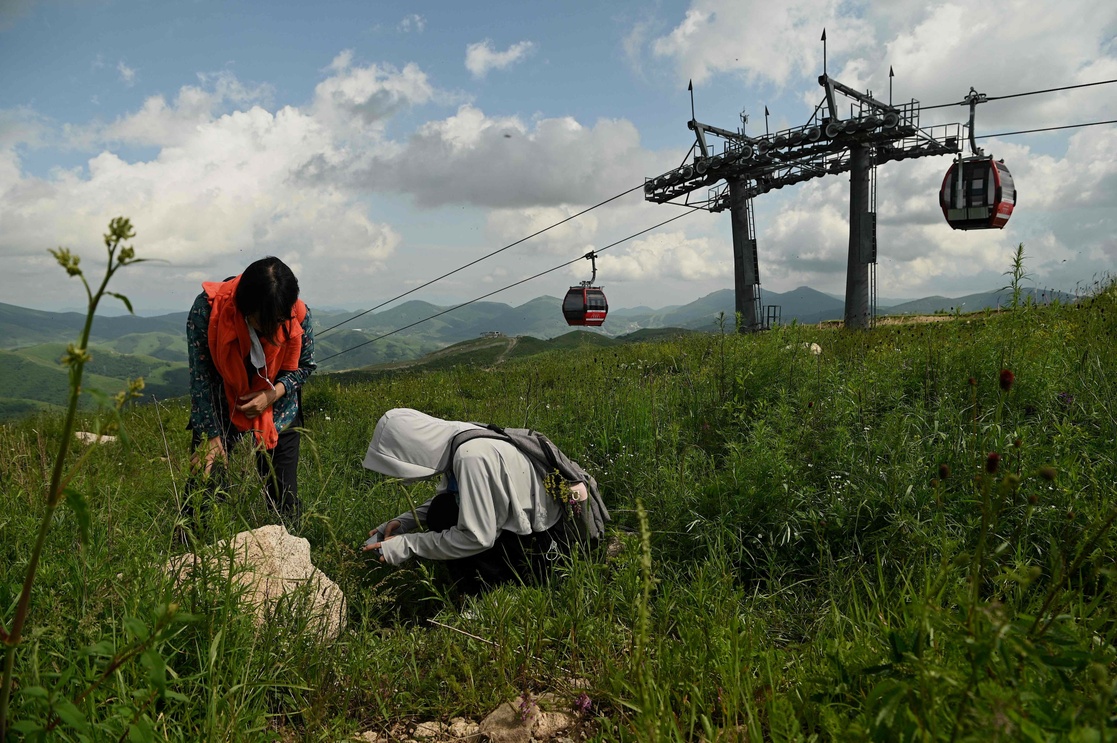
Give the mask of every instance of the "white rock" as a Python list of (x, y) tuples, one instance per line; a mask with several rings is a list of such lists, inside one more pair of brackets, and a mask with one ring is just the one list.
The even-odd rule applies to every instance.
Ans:
[(552, 740), (557, 734), (567, 730), (575, 724), (576, 720), (573, 715), (563, 711), (551, 711), (555, 708), (561, 706), (560, 698), (555, 694), (545, 693), (533, 699), (526, 714), (521, 714), (521, 700), (502, 704), (480, 723), (479, 733), (484, 736), (492, 743), (529, 743), (533, 740), (540, 741)]
[[(341, 589), (311, 562), (308, 540), (290, 535), (282, 525), (270, 525), (237, 534), (229, 542), (223, 541), (207, 551), (207, 558), (221, 576), (228, 575), (228, 559), (231, 555), (234, 563), (233, 580), (244, 589), (243, 599), (253, 610), (258, 627), (273, 617), (281, 604), (285, 609), (291, 606), (284, 599), (293, 594), (302, 594), (306, 601), (307, 629), (327, 640), (336, 639), (344, 628), (346, 616), (346, 601)], [(200, 558), (193, 554), (183, 554), (169, 561), (165, 570), (175, 576), (178, 583), (189, 579)]]
[(106, 443), (111, 443), (117, 441), (115, 436), (83, 431), (76, 431), (73, 436), (83, 443), (89, 444)]

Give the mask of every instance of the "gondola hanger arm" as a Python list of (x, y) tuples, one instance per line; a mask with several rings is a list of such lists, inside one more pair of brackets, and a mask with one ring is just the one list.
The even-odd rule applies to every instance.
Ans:
[(582, 257), (591, 260), (592, 270), (592, 275), (590, 280), (581, 282), (584, 287), (592, 286), (595, 282), (596, 278), (596, 252), (591, 250)]

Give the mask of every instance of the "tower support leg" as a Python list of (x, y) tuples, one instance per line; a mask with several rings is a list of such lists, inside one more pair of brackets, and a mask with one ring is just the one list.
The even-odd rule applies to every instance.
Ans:
[(872, 209), (872, 201), (870, 196), (871, 150), (863, 145), (851, 145), (849, 245), (847, 265), (844, 322), (846, 328), (863, 329), (869, 327), (871, 317), (869, 268), (871, 263), (875, 263), (875, 214)]
[(752, 205), (752, 200), (746, 196), (746, 182), (741, 179), (729, 180), (730, 206), (734, 263), (735, 309), (740, 320), (739, 333), (755, 332), (763, 328), (758, 262)]

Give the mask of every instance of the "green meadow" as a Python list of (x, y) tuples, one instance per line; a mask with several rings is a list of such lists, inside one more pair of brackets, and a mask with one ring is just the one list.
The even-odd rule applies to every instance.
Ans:
[[(1076, 303), (1012, 308), (926, 324), (882, 325), (863, 333), (791, 324), (756, 335), (736, 335), (731, 321), (712, 331), (604, 347), (557, 348), (522, 359), (495, 347), (471, 364), (339, 377), (318, 374), (305, 389), (306, 426), (299, 482), (313, 560), (348, 597), (347, 628), (332, 644), (315, 640), (296, 605), (256, 629), (230, 581), (214, 575), (177, 589), (161, 568), (176, 553), (175, 526), (189, 466), (188, 402), (180, 398), (121, 410), (127, 441), (67, 451), (69, 496), (49, 522), (21, 642), (11, 652), (10, 740), (337, 741), (411, 722), (483, 717), (509, 699), (524, 704), (548, 691), (579, 702), (580, 733), (597, 740), (900, 741), (1105, 741), (1117, 737), (1117, 574), (1117, 337), (1117, 288), (1109, 282)], [(358, 552), (369, 529), (430, 495), (431, 484), (402, 485), (365, 472), (359, 464), (379, 415), (401, 405), (438, 416), (538, 428), (596, 475), (613, 515), (607, 548), (569, 560), (551, 585), (502, 587), (476, 599), (453, 595), (438, 565), (380, 566)], [(0, 426), (0, 619), (9, 631), (40, 525), (65, 419), (55, 412)], [(209, 514), (204, 537), (215, 541), (275, 521), (266, 510), (245, 451), (239, 451), (228, 498)], [(94, 413), (81, 411), (75, 426), (95, 429)]]

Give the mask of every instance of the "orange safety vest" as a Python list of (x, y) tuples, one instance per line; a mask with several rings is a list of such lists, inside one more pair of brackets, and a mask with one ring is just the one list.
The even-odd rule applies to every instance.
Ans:
[(280, 372), (298, 370), (302, 344), (302, 322), (306, 314), (306, 306), (300, 298), (294, 305), (292, 318), (280, 324), (275, 340), (261, 339), (264, 352), (267, 382), (258, 374), (250, 377), (246, 368), (246, 359), (250, 354), (251, 342), (245, 317), (236, 308), (235, 291), (240, 279), (239, 275), (227, 281), (202, 283), (211, 307), (208, 329), (208, 345), (212, 360), (223, 382), (231, 422), (240, 431), (253, 431), (257, 442), (263, 444), (268, 450), (275, 448), (278, 437), (270, 405), (257, 419), (250, 419), (237, 408), (240, 396), (253, 392), (268, 390), (273, 385)]

